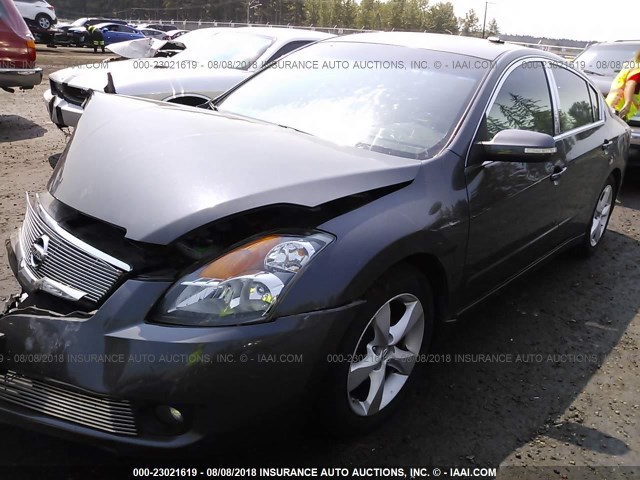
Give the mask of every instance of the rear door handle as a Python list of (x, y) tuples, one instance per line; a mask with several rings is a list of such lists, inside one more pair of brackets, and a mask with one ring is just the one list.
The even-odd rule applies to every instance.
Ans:
[(609, 140), (605, 140), (602, 145), (602, 149), (606, 151), (609, 148), (613, 145), (613, 141)]
[(566, 172), (567, 168), (568, 167), (558, 167), (558, 166), (554, 168), (554, 172), (552, 173), (550, 177), (551, 181), (555, 182), (559, 180), (564, 173)]

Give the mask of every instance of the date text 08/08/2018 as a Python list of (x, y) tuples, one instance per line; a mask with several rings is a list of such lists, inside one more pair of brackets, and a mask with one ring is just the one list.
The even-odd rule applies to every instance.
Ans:
[(348, 478), (352, 477), (372, 479), (383, 478), (408, 478), (412, 479), (445, 477), (454, 478), (464, 477), (489, 478), (495, 477), (497, 473), (497, 468), (441, 467), (354, 467), (350, 468), (338, 467), (317, 468), (313, 467), (291, 468), (286, 467), (246, 468), (212, 468), (200, 469), (193, 467), (189, 468), (133, 468), (133, 477), (215, 477), (262, 478), (266, 477), (275, 478), (287, 478), (291, 477), (304, 478), (320, 477), (329, 478)]

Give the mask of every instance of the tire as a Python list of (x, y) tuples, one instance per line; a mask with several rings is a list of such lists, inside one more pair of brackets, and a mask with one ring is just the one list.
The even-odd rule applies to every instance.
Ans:
[(53, 20), (48, 15), (44, 14), (38, 14), (35, 19), (36, 23), (39, 27), (44, 29), (47, 30), (53, 25)]
[(617, 182), (614, 176), (610, 174), (601, 190), (595, 205), (592, 211), (591, 218), (586, 226), (585, 235), (582, 244), (577, 248), (579, 255), (587, 257), (593, 255), (601, 244), (606, 232), (615, 204), (618, 188)]
[[(336, 362), (331, 361), (329, 372), (320, 396), (319, 414), (316, 419), (324, 432), (332, 436), (349, 436), (368, 432), (381, 424), (398, 409), (420, 375), (424, 363), (415, 358), (427, 351), (432, 338), (434, 321), (433, 299), (428, 280), (417, 270), (407, 265), (400, 265), (387, 272), (365, 295), (366, 304), (352, 323), (344, 337), (335, 357)], [(390, 328), (376, 330), (375, 326), (385, 325), (384, 318), (390, 318)], [(403, 332), (402, 325), (412, 325)], [(375, 389), (376, 385), (382, 385), (382, 389)], [(421, 307), (423, 315), (418, 315)]]

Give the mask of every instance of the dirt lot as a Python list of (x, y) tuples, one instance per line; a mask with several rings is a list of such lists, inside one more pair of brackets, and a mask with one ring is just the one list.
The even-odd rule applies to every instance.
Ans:
[[(250, 437), (243, 449), (208, 454), (205, 458), (210, 465), (243, 466), (244, 462), (266, 464), (353, 466), (521, 466), (550, 468), (526, 470), (504, 468), (498, 475), (503, 478), (535, 474), (542, 478), (640, 478), (640, 265), (640, 175), (627, 176), (602, 250), (588, 262), (566, 254), (510, 287), (462, 319), (452, 329), (437, 349), (443, 359), (428, 366), (423, 387), (412, 397), (400, 415), (376, 433), (349, 441), (327, 442), (308, 435), (258, 444)], [(0, 237), (4, 240), (20, 223), (24, 210), (24, 192), (42, 190), (51, 172), (50, 159), (65, 146), (65, 136), (49, 121), (42, 98), (46, 81), (33, 91), (13, 94), (0, 93)], [(113, 454), (6, 426), (0, 426), (0, 466), (53, 465), (106, 465), (114, 463)], [(40, 51), (39, 62), (47, 74), (64, 66), (90, 62), (97, 58), (86, 50), (60, 49)], [(0, 254), (0, 301), (17, 290), (3, 248)], [(502, 361), (488, 361), (485, 356), (503, 354)], [(600, 466), (628, 468), (604, 470)], [(153, 465), (156, 459), (142, 464)]]

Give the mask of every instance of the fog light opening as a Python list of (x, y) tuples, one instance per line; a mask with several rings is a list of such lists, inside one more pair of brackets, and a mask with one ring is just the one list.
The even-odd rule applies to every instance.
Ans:
[(184, 416), (182, 412), (176, 408), (167, 405), (156, 407), (156, 413), (159, 419), (164, 423), (171, 426), (176, 426), (184, 424)]

